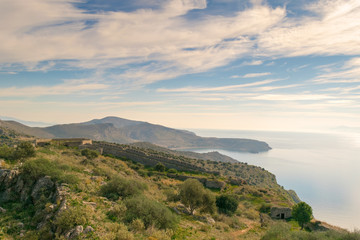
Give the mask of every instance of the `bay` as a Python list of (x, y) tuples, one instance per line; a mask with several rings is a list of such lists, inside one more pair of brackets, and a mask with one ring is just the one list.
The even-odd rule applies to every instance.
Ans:
[(202, 130), (197, 129), (192, 131), (201, 136), (216, 137), (245, 138), (261, 140), (266, 142), (273, 148), (269, 152), (254, 154), (214, 149), (200, 149), (191, 151), (202, 152), (217, 151), (240, 161), (250, 164), (260, 166), (276, 175), (278, 183), (286, 188), (295, 190), (301, 199), (312, 206), (315, 218), (331, 224), (352, 230), (360, 228), (360, 134), (354, 133), (347, 134), (331, 133), (310, 133), (288, 132), (250, 131), (228, 130)]

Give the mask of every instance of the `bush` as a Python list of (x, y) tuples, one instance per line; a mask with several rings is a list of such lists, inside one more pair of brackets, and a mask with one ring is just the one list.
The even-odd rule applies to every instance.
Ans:
[(260, 208), (259, 210), (261, 213), (270, 214), (271, 210), (271, 204), (265, 203), (263, 203)]
[(13, 159), (18, 160), (18, 159), (23, 160), (28, 158), (36, 156), (35, 155), (35, 149), (32, 143), (28, 142), (21, 142), (16, 148), (13, 154)]
[(170, 168), (168, 171), (168, 173), (177, 173), (177, 170), (173, 168)]
[(161, 163), (157, 163), (155, 167), (155, 170), (159, 172), (164, 172), (166, 169), (165, 165)]
[(109, 218), (114, 221), (122, 221), (125, 216), (126, 211), (127, 209), (125, 205), (122, 201), (118, 201), (117, 204), (110, 209), (107, 215), (108, 215)]
[(60, 232), (64, 232), (68, 231), (76, 226), (80, 225), (85, 226), (88, 222), (88, 217), (89, 219), (88, 213), (84, 207), (78, 206), (73, 206), (61, 212), (56, 218), (54, 223), (56, 227), (60, 229)]
[(129, 197), (140, 194), (141, 193), (145, 190), (147, 189), (147, 185), (138, 181), (134, 179), (129, 180), (122, 177), (115, 177), (106, 184), (101, 187), (101, 194), (106, 197), (112, 200), (116, 200), (120, 197), (124, 198)]
[(89, 149), (84, 149), (81, 151), (81, 155), (86, 157), (86, 158), (90, 160), (94, 159), (99, 156), (99, 153), (97, 151)]
[(64, 168), (65, 165), (61, 166), (54, 162), (52, 162), (46, 159), (37, 159), (33, 160), (29, 160), (25, 162), (22, 166), (20, 170), (25, 179), (33, 180), (35, 181), (45, 176), (50, 176), (53, 180), (61, 182), (69, 183), (70, 184), (74, 184), (78, 182), (78, 178), (74, 175), (70, 174), (64, 174), (64, 171), (60, 168)]
[(177, 222), (177, 218), (167, 207), (160, 203), (149, 199), (142, 196), (137, 196), (124, 201), (127, 208), (126, 217), (126, 221), (130, 223), (135, 220), (138, 219), (142, 220), (146, 228), (152, 225), (156, 227), (161, 229), (170, 228), (174, 228)]
[(14, 148), (12, 148), (6, 145), (2, 145), (1, 147), (0, 145), (0, 158), (2, 158), (8, 160), (12, 159), (14, 152)]
[(226, 214), (230, 216), (234, 214), (236, 211), (239, 203), (237, 199), (233, 196), (227, 195), (221, 195), (216, 198), (216, 206), (217, 206), (220, 213), (222, 213)]

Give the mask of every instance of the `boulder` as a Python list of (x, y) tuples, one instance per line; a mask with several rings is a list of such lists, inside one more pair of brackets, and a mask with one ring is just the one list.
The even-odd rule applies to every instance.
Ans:
[(34, 203), (36, 203), (43, 194), (45, 197), (49, 197), (49, 195), (53, 192), (55, 184), (54, 183), (49, 176), (45, 176), (37, 181), (31, 193), (31, 197), (32, 197)]
[(84, 231), (85, 234), (92, 232), (94, 232), (94, 230), (91, 226), (87, 226)]
[(80, 226), (76, 226), (76, 227), (65, 234), (65, 238), (68, 239), (74, 239), (78, 237), (83, 231), (83, 229), (84, 231), (83, 226), (79, 225)]

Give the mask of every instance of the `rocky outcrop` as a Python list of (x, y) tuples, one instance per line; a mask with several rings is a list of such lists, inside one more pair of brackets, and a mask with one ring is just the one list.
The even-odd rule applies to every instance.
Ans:
[[(58, 214), (67, 209), (67, 204), (66, 200), (69, 190), (67, 184), (59, 184), (53, 181), (49, 176), (45, 176), (35, 181), (23, 177), (18, 170), (0, 169), (0, 205), (9, 201), (22, 203), (25, 205), (31, 204), (36, 206), (37, 210), (34, 215), (34, 218), (38, 220), (33, 223), (37, 230), (40, 230), (46, 226), (54, 232), (56, 232), (53, 226), (48, 225), (55, 219)], [(69, 239), (76, 238), (84, 230), (79, 228), (74, 230), (69, 236)], [(0, 212), (5, 213), (7, 209), (0, 207)], [(44, 207), (44, 202), (48, 203)]]

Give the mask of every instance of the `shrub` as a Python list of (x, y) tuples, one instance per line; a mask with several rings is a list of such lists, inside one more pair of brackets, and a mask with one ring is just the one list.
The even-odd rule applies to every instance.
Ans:
[(226, 214), (230, 216), (234, 214), (236, 211), (239, 203), (237, 199), (233, 196), (227, 195), (221, 195), (216, 198), (216, 206), (217, 206), (220, 213), (222, 213)]
[(13, 154), (13, 158), (16, 160), (20, 159), (21, 160), (36, 156), (35, 155), (35, 149), (32, 143), (28, 142), (21, 142), (16, 148)]
[(15, 148), (12, 148), (6, 145), (2, 145), (1, 147), (0, 145), (0, 158), (2, 158), (8, 160), (12, 158), (13, 157), (14, 149)]
[(82, 226), (86, 225), (88, 221), (89, 215), (85, 208), (80, 206), (72, 206), (65, 210), (60, 213), (55, 220), (54, 224), (59, 230), (60, 228), (60, 232), (64, 232), (68, 231), (78, 225), (82, 225)]
[(58, 180), (61, 178), (62, 173), (61, 171), (55, 163), (50, 161), (46, 159), (37, 159), (29, 161), (26, 161), (21, 168), (21, 172), (23, 173), (24, 177), (32, 180), (36, 180), (45, 176), (49, 176), (53, 179)]
[(164, 172), (166, 169), (165, 165), (159, 162), (159, 163), (156, 164), (155, 169), (156, 171), (160, 172)]
[(118, 201), (117, 204), (110, 209), (107, 215), (108, 215), (109, 218), (114, 221), (122, 221), (125, 216), (126, 211), (127, 209), (125, 205), (122, 201)]
[(168, 173), (177, 173), (177, 170), (173, 168), (170, 168), (168, 171)]
[(99, 153), (97, 151), (89, 149), (84, 149), (81, 151), (81, 155), (86, 157), (86, 158), (90, 160), (94, 159), (99, 156)]
[(101, 187), (101, 194), (106, 197), (113, 200), (117, 200), (120, 196), (124, 198), (140, 194), (141, 193), (145, 190), (147, 189), (147, 185), (136, 180), (135, 179), (129, 180), (122, 177), (115, 177), (106, 184)]
[(144, 224), (146, 228), (152, 225), (158, 228), (164, 229), (167, 228), (174, 228), (177, 222), (177, 218), (167, 207), (160, 203), (149, 199), (142, 196), (137, 196), (124, 201), (127, 208), (126, 217), (126, 221), (130, 223), (136, 219), (140, 219)]
[(61, 182), (63, 182), (71, 184), (75, 184), (78, 182), (78, 178), (74, 175), (70, 174), (64, 174), (64, 171), (60, 168), (66, 168), (65, 165), (61, 165), (61, 166), (54, 162), (52, 162), (46, 159), (35, 159), (33, 160), (29, 160), (25, 162), (22, 166), (20, 170), (25, 179), (33, 180), (37, 180), (45, 176), (50, 176), (53, 180)]
[(263, 203), (260, 208), (259, 211), (262, 213), (270, 214), (271, 210), (271, 204), (265, 203)]

